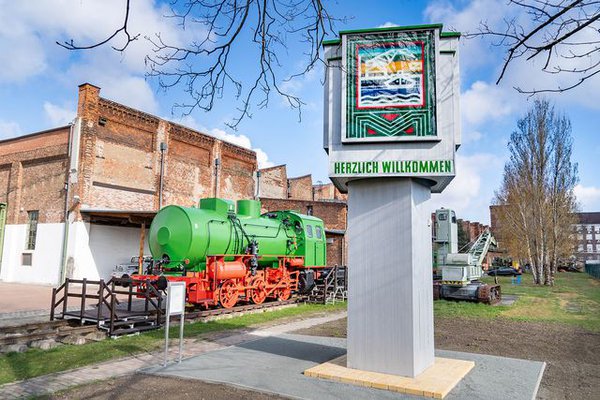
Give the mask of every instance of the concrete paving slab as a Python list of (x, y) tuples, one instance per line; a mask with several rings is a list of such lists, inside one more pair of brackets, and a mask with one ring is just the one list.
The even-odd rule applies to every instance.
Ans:
[(50, 306), (53, 286), (47, 285), (38, 285), (1, 282), (0, 283), (0, 313), (24, 312), (29, 311), (49, 310)]
[(502, 294), (501, 300), (497, 303), (493, 305), (496, 306), (511, 306), (518, 300), (518, 296), (516, 295), (510, 295)]
[[(411, 395), (335, 382), (305, 376), (301, 373), (306, 369), (341, 356), (346, 353), (346, 339), (341, 339), (289, 334), (279, 334), (275, 336), (264, 337), (183, 360), (180, 364), (172, 364), (166, 367), (154, 367), (141, 370), (146, 373), (195, 379), (229, 384), (265, 392), (275, 393), (293, 398), (326, 400), (347, 399), (412, 399), (420, 397)], [(546, 363), (484, 355), (438, 350), (435, 356), (474, 361), (476, 366), (448, 395), (446, 399), (492, 400), (497, 399), (534, 400)]]

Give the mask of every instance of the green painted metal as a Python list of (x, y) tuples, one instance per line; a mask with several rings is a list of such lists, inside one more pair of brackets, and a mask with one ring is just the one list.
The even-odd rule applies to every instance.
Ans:
[(440, 33), (440, 37), (445, 38), (460, 37), (462, 36), (461, 32), (447, 31), (449, 32), (442, 32)]
[(6, 214), (7, 205), (4, 203), (0, 203), (0, 265), (1, 267), (3, 249), (4, 237), (5, 230)]
[[(305, 256), (305, 266), (326, 266), (325, 236), (323, 222), (318, 218), (289, 211), (281, 211), (260, 215), (260, 202), (252, 200), (241, 200), (237, 202), (237, 214), (233, 202), (221, 199), (211, 198), (201, 200), (199, 208), (189, 208), (177, 206), (166, 206), (158, 212), (151, 225), (148, 239), (151, 252), (155, 259), (166, 259), (170, 260), (164, 267), (173, 271), (181, 271), (184, 265), (187, 271), (203, 271), (206, 266), (206, 257), (212, 255), (226, 255), (245, 254), (250, 241), (256, 241), (258, 245), (259, 265), (277, 268), (277, 256)], [(316, 234), (317, 228), (322, 232), (319, 239)], [(307, 234), (307, 229), (312, 232), (311, 238)]]
[(443, 29), (443, 24), (439, 23), (435, 24), (425, 24), (419, 25), (401, 26), (365, 29), (349, 30), (340, 31), (339, 33), (340, 35), (349, 34), (359, 34), (375, 32), (380, 32), (403, 31), (423, 30), (438, 29)]
[(237, 213), (239, 217), (248, 217), (257, 218), (260, 216), (261, 208), (261, 202), (254, 200), (239, 200), (237, 203)]
[(591, 276), (597, 279), (600, 279), (600, 264), (594, 264), (586, 263), (584, 267), (585, 268), (585, 272)]

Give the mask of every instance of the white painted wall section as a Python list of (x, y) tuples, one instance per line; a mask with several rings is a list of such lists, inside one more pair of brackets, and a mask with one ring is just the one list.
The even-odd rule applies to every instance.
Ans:
[[(113, 226), (76, 222), (71, 225), (67, 273), (67, 277), (78, 279), (86, 278), (95, 280), (100, 279), (108, 280), (114, 268), (117, 264), (130, 262), (130, 258), (139, 254), (140, 228)], [(151, 255), (145, 239), (144, 248), (144, 255)], [(146, 230), (146, 238), (149, 231)]]
[[(2, 261), (0, 272), (0, 280), (7, 282), (12, 282), (56, 285), (60, 278), (61, 255), (64, 223), (40, 223), (37, 227), (37, 233), (35, 250), (26, 250), (27, 236), (27, 224), (11, 225), (6, 225)], [(22, 253), (32, 253), (32, 266), (26, 266), (22, 264)]]

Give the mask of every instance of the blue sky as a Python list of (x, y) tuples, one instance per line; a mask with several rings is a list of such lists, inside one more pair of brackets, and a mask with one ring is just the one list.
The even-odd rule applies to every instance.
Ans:
[[(211, 112), (196, 111), (184, 118), (172, 112), (172, 104), (186, 99), (180, 88), (167, 92), (158, 91), (155, 80), (145, 79), (146, 67), (144, 57), (153, 48), (143, 37), (131, 44), (124, 54), (118, 54), (107, 47), (89, 52), (72, 53), (59, 47), (53, 42), (73, 38), (85, 43), (102, 39), (120, 25), (124, 0), (48, 0), (20, 1), (0, 0), (0, 52), (3, 66), (0, 70), (0, 139), (21, 135), (68, 123), (74, 116), (77, 98), (77, 84), (89, 82), (101, 87), (102, 96), (185, 124), (256, 150), (262, 166), (287, 164), (290, 177), (312, 173), (314, 181), (327, 182), (327, 159), (322, 147), (322, 69), (318, 68), (304, 76), (282, 84), (288, 90), (300, 96), (305, 103), (300, 123), (296, 111), (290, 109), (283, 99), (273, 96), (266, 109), (253, 108), (252, 118), (242, 121), (237, 131), (228, 130), (225, 123), (235, 117), (238, 105), (231, 92), (227, 92)], [(444, 193), (433, 196), (432, 210), (439, 206), (454, 208), (461, 218), (489, 222), (488, 205), (500, 183), (503, 166), (507, 156), (506, 143), (519, 118), (533, 101), (513, 90), (514, 86), (535, 87), (562, 83), (560, 77), (541, 74), (532, 63), (513, 64), (501, 84), (495, 85), (503, 55), (502, 51), (482, 39), (461, 40), (461, 103), (463, 144), (457, 155), (457, 177)], [(502, 16), (512, 16), (503, 1), (494, 0), (428, 1), (407, 0), (371, 1), (340, 0), (330, 3), (333, 15), (349, 17), (347, 24), (338, 23), (337, 30), (365, 28), (387, 25), (411, 25), (425, 23), (443, 23), (447, 30), (473, 31), (482, 19), (493, 25), (501, 23)], [(574, 160), (579, 163), (580, 181), (576, 192), (583, 211), (600, 211), (600, 180), (596, 168), (600, 153), (599, 127), (600, 123), (600, 76), (584, 86), (560, 95), (547, 96), (573, 121)], [(169, 8), (161, 1), (135, 0), (132, 12), (130, 30), (143, 36), (159, 32), (166, 38), (178, 43), (190, 42), (203, 32), (190, 27), (183, 32), (173, 21), (162, 17)], [(286, 53), (282, 53), (282, 79), (302, 66), (302, 43), (291, 39)], [(241, 77), (247, 77), (253, 71), (247, 61), (249, 50), (242, 45), (232, 59)], [(524, 15), (512, 15), (525, 21)]]

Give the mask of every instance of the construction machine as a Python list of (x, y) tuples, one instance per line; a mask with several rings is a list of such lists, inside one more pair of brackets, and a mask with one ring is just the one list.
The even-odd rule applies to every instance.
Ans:
[(434, 234), (435, 250), (434, 259), (437, 264), (437, 278), (441, 269), (441, 279), (434, 280), (434, 299), (468, 300), (492, 304), (499, 302), (501, 298), (500, 285), (485, 284), (479, 280), (483, 275), (482, 265), (491, 246), (496, 246), (496, 241), (491, 232), (487, 228), (472, 242), (465, 246), (466, 251), (460, 252), (457, 248), (457, 224), (454, 211), (446, 209), (438, 209), (436, 213), (435, 229)]

